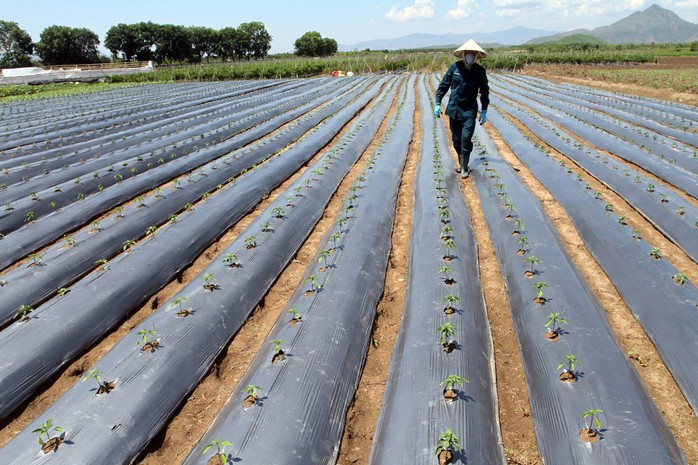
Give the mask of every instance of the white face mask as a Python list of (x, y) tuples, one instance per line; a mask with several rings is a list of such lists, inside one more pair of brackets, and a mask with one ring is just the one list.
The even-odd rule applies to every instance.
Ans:
[(464, 61), (469, 65), (473, 63), (475, 59), (475, 54), (472, 52), (466, 52), (464, 56)]

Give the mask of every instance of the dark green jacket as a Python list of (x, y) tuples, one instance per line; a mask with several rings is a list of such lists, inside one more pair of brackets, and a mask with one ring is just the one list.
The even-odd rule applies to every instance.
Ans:
[(467, 119), (465, 113), (474, 110), (476, 115), (478, 110), (477, 96), (479, 91), (482, 108), (483, 111), (488, 108), (489, 100), (489, 88), (485, 69), (477, 63), (473, 63), (469, 70), (461, 60), (458, 60), (450, 65), (443, 77), (436, 91), (436, 103), (439, 105), (450, 87), (451, 92), (448, 104), (445, 111), (448, 116), (455, 119), (462, 120)]

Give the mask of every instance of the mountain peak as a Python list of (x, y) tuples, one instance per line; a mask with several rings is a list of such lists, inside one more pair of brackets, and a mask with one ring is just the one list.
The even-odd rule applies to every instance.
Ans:
[(597, 38), (612, 44), (626, 44), (633, 43), (638, 44), (661, 43), (686, 43), (698, 40), (698, 25), (681, 19), (677, 14), (656, 4), (653, 4), (643, 11), (637, 11), (622, 19), (610, 25), (598, 27), (590, 31), (586, 30), (571, 31), (546, 37), (540, 37), (530, 41), (530, 43), (540, 43), (557, 40), (575, 33), (583, 33)]
[(623, 43), (682, 43), (698, 40), (698, 25), (684, 20), (672, 11), (654, 4), (643, 11), (636, 12), (610, 25), (593, 29), (591, 34), (607, 42), (618, 44)]

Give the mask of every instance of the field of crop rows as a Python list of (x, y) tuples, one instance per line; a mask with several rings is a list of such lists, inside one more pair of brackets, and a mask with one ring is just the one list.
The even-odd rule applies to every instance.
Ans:
[(698, 289), (698, 108), (509, 74), (492, 74), (488, 123), (477, 128), (469, 180), (457, 177), (446, 119), (432, 114), (438, 74), (418, 73), (356, 77), (142, 85), (94, 94), (0, 105), (0, 463), (4, 465), (55, 464), (398, 464), (673, 464), (698, 463)]

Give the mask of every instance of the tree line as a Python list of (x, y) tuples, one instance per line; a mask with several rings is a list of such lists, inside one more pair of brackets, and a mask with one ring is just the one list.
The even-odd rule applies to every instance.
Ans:
[[(244, 60), (264, 58), (271, 48), (272, 37), (263, 24), (255, 21), (241, 24), (237, 27), (227, 27), (217, 30), (209, 27), (172, 25), (143, 22), (132, 24), (121, 23), (111, 27), (105, 35), (104, 46), (111, 52), (113, 60), (134, 61), (153, 61), (157, 63), (197, 63), (214, 60)], [(34, 43), (30, 35), (14, 22), (0, 20), (0, 68), (10, 68), (32, 65), (31, 55), (36, 54), (44, 65), (91, 63), (100, 61), (99, 47), (100, 43), (99, 36), (89, 29), (55, 25), (47, 27), (41, 32), (39, 41)], [(328, 56), (337, 52), (337, 43), (334, 39), (324, 38), (316, 31), (309, 31), (294, 42), (295, 54), (302, 56)]]

